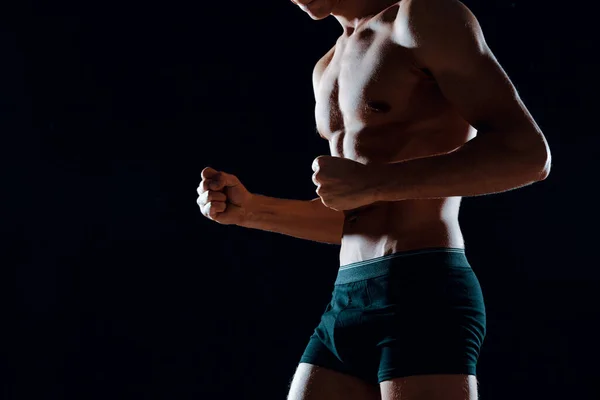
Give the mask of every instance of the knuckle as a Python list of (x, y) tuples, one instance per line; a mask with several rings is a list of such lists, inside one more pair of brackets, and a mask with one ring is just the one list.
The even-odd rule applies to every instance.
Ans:
[(215, 210), (212, 202), (208, 202), (206, 206), (207, 206), (207, 213), (208, 215), (211, 219), (214, 218), (216, 210)]
[(209, 205), (209, 213), (212, 218), (213, 218), (219, 213), (224, 211), (224, 204), (223, 202), (215, 201), (211, 201), (206, 204)]
[(223, 193), (216, 191), (209, 191), (207, 197), (208, 200), (211, 201), (223, 201), (227, 198), (226, 197)]
[(205, 167), (201, 172), (201, 177), (204, 179), (208, 178), (207, 177), (212, 175), (217, 172), (214, 168), (209, 167)]
[(207, 205), (208, 204), (205, 204), (201, 207), (201, 211), (202, 215), (208, 218), (209, 216), (209, 211)]

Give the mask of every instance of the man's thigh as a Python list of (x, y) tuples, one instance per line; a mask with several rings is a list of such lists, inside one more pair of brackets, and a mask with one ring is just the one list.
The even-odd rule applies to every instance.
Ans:
[(388, 380), (380, 383), (382, 400), (478, 400), (477, 387), (477, 381), (476, 376), (472, 375), (452, 374), (443, 374), (435, 375), (418, 375)]
[(358, 378), (325, 368), (306, 363), (300, 363), (293, 378), (287, 400), (380, 400), (381, 398), (379, 386), (368, 383)]

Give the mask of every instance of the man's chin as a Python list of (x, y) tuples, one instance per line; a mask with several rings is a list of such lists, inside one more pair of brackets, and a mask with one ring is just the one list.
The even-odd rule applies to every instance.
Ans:
[(316, 20), (322, 20), (328, 17), (331, 14), (320, 15), (322, 14), (317, 14), (307, 13), (311, 19)]
[(303, 7), (305, 12), (309, 15), (311, 19), (316, 20), (321, 20), (327, 18), (331, 14), (332, 2), (337, 4), (337, 1), (329, 0), (331, 1), (323, 0), (315, 0), (311, 3), (315, 3), (314, 4)]

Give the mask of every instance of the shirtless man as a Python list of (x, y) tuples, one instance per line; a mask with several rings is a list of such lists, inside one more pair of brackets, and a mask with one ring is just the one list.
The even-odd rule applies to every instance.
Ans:
[(316, 100), (315, 115), (319, 135), (330, 143), (331, 156), (318, 156), (313, 163), (313, 179), (318, 197), (311, 201), (278, 199), (250, 193), (236, 176), (207, 167), (202, 172), (198, 201), (203, 216), (220, 223), (262, 229), (320, 242), (340, 244), (340, 265), (331, 300), (311, 338), (292, 381), (288, 399), (357, 399), (468, 400), (477, 399), (476, 363), (485, 334), (485, 309), (479, 284), (466, 259), (458, 217), (461, 198), (503, 192), (546, 179), (552, 162), (547, 141), (484, 40), (480, 26), (470, 10), (457, 0), (291, 0), (316, 21), (333, 14), (344, 30), (334, 46), (315, 66), (312, 78)]

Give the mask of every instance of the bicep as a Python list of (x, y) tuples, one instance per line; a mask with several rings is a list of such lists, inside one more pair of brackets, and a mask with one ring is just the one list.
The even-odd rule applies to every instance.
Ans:
[[(520, 128), (540, 130), (524, 105), (510, 79), (486, 43), (481, 27), (473, 14), (461, 3), (455, 0), (421, 0), (418, 7), (413, 7), (415, 28), (420, 38), (416, 51), (419, 61), (431, 71), (444, 97), (450, 102), (466, 121), (479, 130), (505, 131)], [(422, 7), (427, 1), (439, 7)]]
[(478, 130), (505, 130), (517, 125), (533, 122), (532, 118), (521, 100), (516, 89), (506, 73), (489, 49), (479, 54), (473, 54), (461, 62), (462, 66), (443, 68), (432, 68), (432, 72), (444, 97), (448, 100), (462, 117)]

